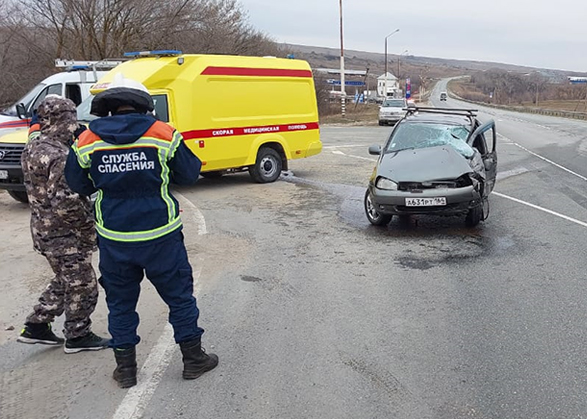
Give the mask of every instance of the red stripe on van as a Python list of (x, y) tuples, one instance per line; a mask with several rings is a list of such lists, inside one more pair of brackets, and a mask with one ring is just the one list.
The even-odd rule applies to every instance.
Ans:
[(25, 120), (9, 121), (2, 123), (0, 123), (0, 129), (5, 128), (13, 128), (28, 127), (29, 121), (31, 120)]
[(311, 130), (319, 129), (319, 125), (317, 121), (310, 123), (293, 124), (283, 125), (258, 126), (237, 128), (226, 128), (202, 130), (197, 130), (182, 132), (184, 140), (198, 139), (248, 135), (256, 135), (268, 133), (289, 132)]
[(202, 73), (202, 75), (211, 75), (234, 76), (246, 76), (269, 77), (300, 77), (311, 78), (313, 73), (309, 70), (281, 69), (259, 68), (222, 67), (207, 67)]

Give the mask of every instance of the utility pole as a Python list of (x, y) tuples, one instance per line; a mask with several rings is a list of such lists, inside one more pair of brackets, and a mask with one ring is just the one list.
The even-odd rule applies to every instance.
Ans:
[(399, 31), (399, 29), (397, 29), (385, 37), (385, 70), (384, 93), (384, 97), (388, 97), (387, 96), (388, 89), (387, 91), (388, 85), (387, 87), (388, 78), (387, 73), (388, 75), (388, 46), (387, 48), (388, 42), (388, 38)]
[[(401, 82), (400, 75), (401, 71), (400, 69), (401, 57), (405, 54), (409, 52), (408, 50), (405, 50), (403, 53), (398, 56), (398, 71), (397, 75), (398, 83), (398, 90), (400, 86), (401, 88)], [(406, 89), (407, 91), (407, 87), (406, 85)], [(405, 92), (404, 93), (405, 95)]]
[(344, 37), (343, 24), (343, 7), (342, 0), (339, 0), (340, 16), (340, 35), (341, 57), (340, 63), (341, 71), (340, 77), (341, 85), (341, 109), (342, 117), (346, 116), (346, 107), (345, 76), (344, 53), (344, 46), (343, 41)]
[(539, 84), (537, 80), (536, 85), (536, 98), (535, 103), (536, 101), (536, 107), (539, 107), (539, 102), (538, 104), (539, 98)]

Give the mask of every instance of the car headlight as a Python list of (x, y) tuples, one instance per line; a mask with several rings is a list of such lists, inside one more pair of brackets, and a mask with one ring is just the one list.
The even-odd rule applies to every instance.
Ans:
[(379, 189), (386, 190), (398, 190), (398, 184), (394, 182), (389, 179), (383, 177), (379, 177), (379, 178), (376, 183), (376, 187)]

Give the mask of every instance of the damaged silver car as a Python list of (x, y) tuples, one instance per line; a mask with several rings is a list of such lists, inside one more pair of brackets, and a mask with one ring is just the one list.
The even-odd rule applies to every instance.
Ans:
[(477, 118), (475, 109), (408, 108), (406, 117), (397, 124), (384, 146), (374, 145), (369, 148), (369, 154), (380, 156), (369, 182), (364, 201), (367, 218), (373, 225), (387, 225), (394, 215), (429, 214), (448, 216), (464, 216), (467, 227), (474, 227), (487, 218), (489, 210), (488, 197), (494, 187), (497, 171), (496, 132), (493, 119), (483, 125)]

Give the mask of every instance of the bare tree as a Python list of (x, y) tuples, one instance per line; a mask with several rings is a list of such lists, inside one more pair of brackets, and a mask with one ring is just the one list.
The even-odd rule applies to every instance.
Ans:
[(55, 58), (86, 60), (95, 60), (120, 57), (124, 52), (140, 50), (167, 49), (179, 49), (188, 53), (204, 53), (246, 55), (278, 55), (282, 52), (270, 37), (250, 26), (246, 12), (237, 0), (0, 0), (0, 7), (3, 12), (0, 16), (0, 71), (3, 75), (0, 84), (2, 95), (0, 103), (14, 100), (40, 80), (55, 71), (53, 64)]

